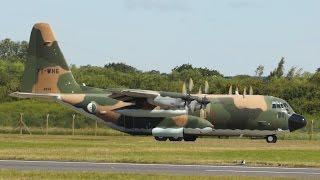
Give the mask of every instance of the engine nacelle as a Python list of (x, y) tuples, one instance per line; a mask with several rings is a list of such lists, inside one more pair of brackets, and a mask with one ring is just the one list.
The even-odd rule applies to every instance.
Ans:
[(161, 128), (157, 127), (152, 129), (152, 135), (155, 137), (168, 137), (179, 138), (183, 138), (183, 128)]
[(182, 99), (176, 98), (167, 97), (157, 96), (156, 98), (152, 99), (148, 99), (148, 102), (154, 105), (159, 106), (163, 108), (179, 108), (184, 107), (184, 101)]

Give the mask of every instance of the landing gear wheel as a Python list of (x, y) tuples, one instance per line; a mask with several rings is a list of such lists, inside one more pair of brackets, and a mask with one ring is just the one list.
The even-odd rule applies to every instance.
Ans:
[(196, 141), (197, 137), (198, 136), (186, 135), (183, 137), (184, 141)]
[(266, 139), (267, 143), (276, 143), (277, 141), (277, 136), (275, 135), (268, 135), (270, 136), (266, 136)]
[(174, 137), (169, 137), (169, 140), (172, 141), (182, 141), (183, 138), (181, 137), (176, 137), (178, 138)]
[(166, 141), (167, 139), (167, 137), (156, 137), (158, 136), (154, 137), (156, 139), (154, 140), (161, 141)]

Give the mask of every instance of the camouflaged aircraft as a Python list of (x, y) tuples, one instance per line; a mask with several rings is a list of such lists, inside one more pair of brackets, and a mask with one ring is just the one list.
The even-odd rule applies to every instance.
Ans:
[[(277, 134), (285, 132), (290, 132), (301, 128), (305, 126), (307, 122), (303, 116), (296, 114), (290, 106), (285, 100), (271, 96), (253, 95), (252, 89), (249, 94), (244, 93), (240, 95), (237, 90), (234, 95), (231, 89), (229, 94), (223, 95), (211, 94), (207, 94), (208, 86), (206, 82), (205, 93), (191, 94), (185, 92), (181, 93), (133, 89), (100, 89), (78, 84), (75, 80), (58, 45), (58, 43), (49, 25), (45, 23), (38, 23), (33, 26), (29, 43), (27, 59), (21, 87), (21, 92), (13, 92), (11, 96), (22, 98), (36, 98), (54, 101), (71, 108), (76, 111), (86, 116), (103, 122), (111, 128), (133, 135), (153, 135), (157, 141), (165, 141), (168, 139), (171, 141), (194, 141), (200, 136), (240, 136), (261, 137), (265, 138), (268, 143), (275, 143), (277, 140)], [(190, 81), (189, 85), (191, 90), (193, 82)]]

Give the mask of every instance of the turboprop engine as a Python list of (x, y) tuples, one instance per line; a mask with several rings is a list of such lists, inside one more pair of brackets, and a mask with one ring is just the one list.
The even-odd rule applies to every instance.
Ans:
[(158, 97), (152, 99), (148, 99), (148, 101), (151, 105), (152, 104), (156, 106), (159, 106), (165, 109), (172, 108), (181, 108), (185, 106), (185, 101), (181, 100), (183, 99), (177, 98), (165, 97), (158, 95), (160, 96), (156, 96)]

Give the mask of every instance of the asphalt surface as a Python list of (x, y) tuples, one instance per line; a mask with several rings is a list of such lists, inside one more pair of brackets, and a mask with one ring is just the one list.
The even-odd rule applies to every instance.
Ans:
[(258, 176), (282, 176), (310, 178), (320, 178), (320, 169), (314, 168), (295, 168), (273, 167), (260, 167), (238, 166), (222, 166), (200, 165), (182, 165), (160, 164), (142, 164), (120, 163), (105, 163), (83, 162), (72, 162), (50, 161), (31, 161), (9, 160), (0, 160), (0, 169), (34, 170), (68, 171), (91, 171), (114, 172), (139, 173), (149, 173), (172, 174), (176, 174), (189, 175), (193, 174), (198, 175), (235, 175)]

